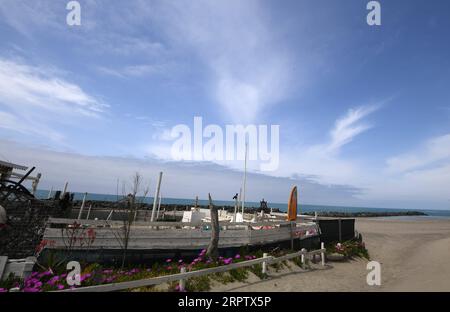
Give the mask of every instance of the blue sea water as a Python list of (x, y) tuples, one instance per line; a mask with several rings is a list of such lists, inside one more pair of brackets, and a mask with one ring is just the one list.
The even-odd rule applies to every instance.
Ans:
[[(356, 212), (394, 212), (403, 211), (406, 209), (380, 208), (356, 207), (336, 206), (314, 205), (299, 204), (299, 208), (301, 212), (349, 212), (349, 213)], [(402, 218), (450, 218), (450, 211), (446, 210), (409, 209), (408, 210), (420, 211), (426, 213), (428, 216), (420, 217), (399, 217)], [(101, 201), (109, 201), (113, 202), (118, 200), (117, 195), (105, 194), (93, 194), (89, 193), (86, 200)], [(162, 198), (162, 204), (173, 204), (190, 206), (195, 203), (195, 199)], [(287, 211), (287, 204), (279, 203), (273, 203), (269, 202), (268, 206), (272, 208), (277, 208), (283, 211)], [(234, 206), (234, 201), (226, 201), (214, 200), (214, 204), (218, 206)], [(48, 197), (49, 191), (47, 190), (38, 190), (35, 195), (39, 198), (44, 199)], [(259, 207), (261, 203), (257, 202), (246, 202), (245, 207)], [(74, 199), (78, 200), (82, 200), (84, 193), (74, 193)], [(149, 203), (153, 203), (153, 197), (145, 197), (144, 202)], [(199, 205), (207, 205), (208, 201), (199, 199)]]

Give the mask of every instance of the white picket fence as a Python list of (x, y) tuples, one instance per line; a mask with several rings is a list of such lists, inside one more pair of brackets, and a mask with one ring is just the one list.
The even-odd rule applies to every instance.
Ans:
[(109, 292), (149, 286), (176, 281), (179, 281), (180, 290), (184, 290), (185, 286), (185, 280), (194, 277), (229, 271), (234, 269), (253, 266), (253, 265), (262, 264), (262, 273), (267, 274), (267, 265), (284, 261), (299, 257), (301, 257), (301, 262), (305, 264), (305, 259), (315, 255), (320, 254), (321, 258), (321, 264), (325, 267), (325, 252), (324, 243), (321, 244), (321, 249), (310, 251), (303, 249), (300, 251), (278, 257), (269, 256), (265, 253), (262, 258), (255, 259), (227, 265), (188, 272), (183, 266), (180, 273), (152, 278), (139, 280), (108, 284), (84, 287), (63, 290), (55, 292)]

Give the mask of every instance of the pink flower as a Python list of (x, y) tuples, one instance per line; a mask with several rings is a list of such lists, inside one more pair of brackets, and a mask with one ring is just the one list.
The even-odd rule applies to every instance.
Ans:
[(60, 277), (59, 276), (55, 276), (53, 277), (46, 283), (53, 286), (55, 284), (57, 283), (55, 282), (58, 282)]
[(65, 287), (64, 285), (60, 284), (58, 285), (57, 286), (58, 291), (59, 290), (63, 290)]
[(172, 261), (172, 259), (168, 259), (167, 258), (166, 263), (171, 263)]
[(238, 254), (236, 256), (235, 254), (235, 259), (240, 259), (241, 256)]
[(87, 279), (91, 277), (91, 274), (89, 273), (85, 274), (82, 274), (80, 280), (82, 282)]
[(8, 290), (4, 288), (0, 288), (0, 293), (4, 293), (9, 291)]

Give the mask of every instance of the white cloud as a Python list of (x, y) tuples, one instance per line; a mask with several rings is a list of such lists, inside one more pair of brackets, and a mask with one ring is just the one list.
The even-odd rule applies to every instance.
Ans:
[[(41, 172), (43, 176), (39, 188), (62, 187), (65, 181), (69, 181), (69, 191), (116, 194), (117, 177), (122, 181), (129, 181), (132, 174), (138, 170), (150, 183), (151, 189), (155, 187), (156, 179), (158, 172), (163, 171), (162, 190), (165, 197), (194, 199), (197, 195), (201, 198), (206, 198), (209, 191), (215, 200), (229, 200), (238, 191), (242, 181), (242, 173), (212, 163), (173, 162), (151, 159), (87, 156), (81, 154), (57, 152), (23, 145), (0, 139), (0, 148), (2, 156), (13, 162), (29, 166), (36, 166), (36, 172)], [(301, 186), (300, 194), (302, 203), (341, 204), (349, 204), (354, 200), (353, 195), (358, 192), (357, 188), (336, 185), (326, 186), (301, 178), (280, 178), (248, 173), (247, 197), (248, 201), (258, 201), (263, 197), (271, 202), (286, 203), (292, 186), (296, 184)]]
[(31, 125), (27, 122), (24, 122), (12, 114), (5, 112), (0, 111), (0, 128), (4, 129), (18, 132), (24, 135), (31, 135), (43, 137), (47, 137), (54, 141), (60, 142), (63, 140), (64, 136), (60, 133), (51, 129), (50, 129), (43, 125), (35, 126), (37, 125)]
[(442, 136), (436, 137), (429, 140), (419, 148), (414, 151), (401, 155), (389, 158), (387, 161), (387, 169), (389, 173), (406, 172), (435, 164), (437, 162), (445, 160), (450, 161), (450, 133)]
[(330, 133), (331, 137), (331, 141), (328, 146), (327, 149), (331, 151), (339, 150), (343, 145), (347, 144), (353, 140), (353, 138), (367, 130), (371, 128), (369, 124), (361, 122), (361, 118), (362, 119), (378, 109), (380, 106), (370, 105), (368, 106), (362, 106), (354, 109), (350, 109), (345, 116), (341, 118), (336, 121), (334, 129)]
[[(0, 58), (0, 104), (10, 111), (2, 111), (2, 116), (5, 118), (2, 123), (3, 127), (23, 133), (25, 128), (22, 124), (27, 124), (26, 129), (35, 135), (41, 135), (55, 141), (60, 141), (64, 136), (51, 129), (48, 125), (55, 121), (62, 122), (71, 120), (79, 116), (100, 117), (108, 106), (87, 93), (79, 86), (59, 76), (59, 71), (48, 68), (34, 66), (13, 60)], [(10, 122), (14, 119), (20, 122)]]
[(292, 66), (289, 55), (277, 41), (276, 36), (269, 23), (265, 12), (258, 1), (204, 1), (158, 2), (159, 5), (152, 6), (148, 12), (163, 30), (167, 32), (172, 41), (178, 47), (199, 57), (200, 61), (204, 63), (210, 71), (213, 95), (224, 111), (231, 120), (238, 121), (250, 122), (256, 119), (262, 110), (285, 99), (288, 95), (292, 86), (291, 79), (291, 70)]
[(275, 174), (286, 176), (290, 176), (298, 174), (314, 176), (314, 180), (329, 184), (359, 185), (364, 178), (361, 173), (368, 171), (364, 169), (364, 165), (357, 159), (345, 159), (340, 156), (339, 152), (345, 145), (350, 143), (359, 135), (371, 128), (363, 119), (378, 109), (380, 105), (367, 105), (349, 109), (347, 113), (342, 117), (337, 119), (333, 128), (330, 130), (328, 139), (322, 143), (311, 145), (298, 145), (288, 150), (281, 149), (280, 168)]
[[(62, 6), (61, 15), (58, 15), (58, 7), (53, 5), (53, 1), (37, 0), (32, 1), (18, 0), (2, 0), (0, 3), (0, 14), (1, 20), (7, 23), (11, 27), (31, 40), (34, 32), (42, 27), (55, 30), (60, 30), (65, 24), (65, 14), (65, 5)], [(58, 21), (63, 21), (59, 23)]]
[(169, 65), (165, 64), (156, 64), (152, 65), (146, 64), (141, 64), (137, 65), (132, 65), (126, 66), (119, 68), (98, 67), (99, 72), (109, 75), (114, 76), (121, 78), (150, 76), (151, 75), (157, 75), (164, 74), (170, 71), (173, 67)]
[(27, 108), (38, 107), (45, 110), (55, 112), (60, 112), (79, 113), (84, 115), (95, 116), (104, 111), (107, 106), (85, 92), (77, 85), (55, 76), (52, 72), (45, 69), (13, 61), (0, 58), (0, 102), (5, 105), (15, 109), (22, 107)]

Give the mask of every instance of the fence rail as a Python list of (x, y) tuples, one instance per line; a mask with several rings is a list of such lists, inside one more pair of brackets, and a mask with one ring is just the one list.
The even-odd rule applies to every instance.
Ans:
[(182, 268), (181, 273), (140, 280), (108, 284), (68, 289), (54, 292), (109, 292), (156, 285), (169, 282), (178, 281), (181, 289), (184, 290), (185, 280), (194, 277), (217, 273), (225, 272), (230, 270), (262, 264), (262, 273), (267, 274), (267, 265), (270, 264), (280, 262), (298, 257), (301, 257), (303, 264), (305, 261), (305, 257), (318, 254), (321, 254), (321, 262), (324, 267), (325, 263), (325, 250), (323, 242), (320, 249), (308, 252), (306, 249), (279, 257), (268, 256), (265, 252), (262, 258), (255, 259), (227, 265), (211, 268), (188, 272), (185, 272), (185, 268)]

